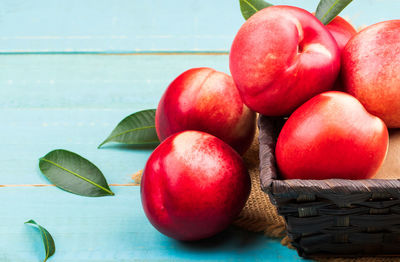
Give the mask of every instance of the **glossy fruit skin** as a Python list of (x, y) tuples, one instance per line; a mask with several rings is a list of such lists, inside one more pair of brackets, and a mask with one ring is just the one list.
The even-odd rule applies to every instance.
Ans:
[(400, 20), (391, 20), (369, 26), (361, 31), (349, 41), (342, 54), (342, 76), (346, 91), (357, 98), (369, 112), (381, 118), (389, 128), (400, 128)]
[(336, 41), (338, 45), (340, 51), (342, 51), (348, 42), (357, 32), (355, 28), (347, 21), (341, 17), (340, 16), (336, 16), (330, 23), (326, 25), (326, 26)]
[[(348, 22), (346, 20), (339, 16), (337, 16), (328, 24), (326, 26), (329, 31), (335, 39), (338, 45), (340, 51), (341, 53), (348, 42), (357, 32), (355, 28)], [(334, 85), (334, 86), (333, 90), (342, 91), (344, 91), (344, 85), (341, 76), (340, 72), (339, 75)]]
[(300, 8), (288, 6), (272, 6), (257, 12), (244, 23), (238, 32), (232, 44), (230, 55), (230, 71), (245, 104), (253, 110), (267, 116), (275, 116), (288, 115), (309, 99), (317, 94), (331, 89), (338, 75), (340, 67), (340, 53), (336, 41), (325, 26), (310, 13)]
[(142, 204), (146, 215), (153, 226), (162, 233), (178, 240), (192, 241), (210, 237), (223, 230), (236, 218), (244, 206), (249, 195), (251, 186), (249, 175), (239, 154), (223, 141), (207, 133), (196, 131), (185, 131), (171, 136), (159, 145), (151, 155), (145, 167), (141, 183), (141, 194)]
[(156, 118), (155, 123), (158, 136), (161, 142), (172, 134), (186, 130), (196, 130), (206, 132), (216, 136), (230, 145), (242, 154), (250, 147), (255, 133), (255, 122), (256, 114), (252, 111), (243, 103), (232, 79), (229, 75), (210, 68), (194, 68), (184, 72), (175, 79), (169, 86), (163, 95), (156, 111)]
[(336, 91), (330, 91), (318, 95), (308, 101), (296, 110), (289, 118), (283, 127), (278, 139), (276, 147), (276, 160), (283, 179), (328, 179), (332, 178), (353, 179), (366, 179), (372, 177), (382, 165), (388, 149), (388, 131), (383, 121), (379, 118), (368, 113), (359, 101), (349, 94)]

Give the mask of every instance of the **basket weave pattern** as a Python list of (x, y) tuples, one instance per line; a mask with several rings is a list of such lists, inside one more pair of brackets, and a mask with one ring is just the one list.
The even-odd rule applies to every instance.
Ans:
[(278, 213), (285, 218), (287, 232), (292, 244), (297, 250), (300, 256), (306, 256), (318, 254), (348, 255), (355, 256), (400, 254), (400, 181), (376, 179), (360, 180), (331, 179), (325, 180), (279, 180), (275, 160), (274, 151), (277, 137), (284, 122), (284, 119), (260, 116), (259, 120), (260, 164), (260, 177), (262, 190), (268, 194), (272, 203), (277, 207)]

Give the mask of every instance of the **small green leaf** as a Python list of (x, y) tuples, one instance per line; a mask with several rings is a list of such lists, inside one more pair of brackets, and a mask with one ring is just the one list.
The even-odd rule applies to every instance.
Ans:
[(240, 8), (243, 16), (245, 19), (246, 20), (249, 18), (258, 11), (267, 7), (271, 6), (273, 5), (262, 0), (239, 0), (240, 4)]
[(102, 142), (98, 147), (99, 148), (103, 145), (109, 142), (116, 142), (133, 145), (154, 144), (159, 143), (155, 127), (155, 109), (150, 109), (148, 110), (140, 111), (126, 117), (116, 126), (107, 139)]
[(315, 16), (325, 25), (329, 24), (346, 6), (352, 2), (352, 0), (321, 0), (319, 3), (315, 13)]
[(53, 239), (50, 233), (44, 228), (38, 224), (33, 220), (30, 220), (24, 223), (35, 227), (39, 229), (43, 242), (45, 249), (46, 254), (45, 255), (45, 259), (42, 261), (45, 262), (55, 253), (55, 244)]
[(59, 149), (50, 152), (39, 160), (39, 167), (41, 171), (48, 179), (51, 182), (60, 188), (69, 192), (80, 195), (92, 197), (96, 197), (114, 195), (114, 194), (110, 189), (105, 178), (100, 170), (91, 162), (77, 154), (66, 150)]

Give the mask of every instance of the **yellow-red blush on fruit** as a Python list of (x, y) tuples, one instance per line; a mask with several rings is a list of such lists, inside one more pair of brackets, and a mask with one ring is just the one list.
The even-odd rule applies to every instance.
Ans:
[(162, 141), (175, 133), (187, 130), (194, 130), (206, 132), (219, 138), (229, 144), (242, 155), (250, 146), (254, 136), (255, 130), (255, 113), (248, 108), (243, 102), (231, 76), (210, 68), (194, 68), (186, 71), (180, 75), (170, 84), (160, 100), (156, 113), (155, 125), (159, 139)]
[(388, 131), (383, 121), (377, 117), (368, 113), (359, 101), (352, 96), (343, 92), (329, 91), (318, 95), (311, 99), (296, 110), (289, 118), (283, 127), (278, 139), (276, 147), (276, 158), (279, 169), (284, 179), (328, 179), (332, 178), (353, 179), (364, 179), (371, 178), (378, 170), (382, 164), (388, 148)]

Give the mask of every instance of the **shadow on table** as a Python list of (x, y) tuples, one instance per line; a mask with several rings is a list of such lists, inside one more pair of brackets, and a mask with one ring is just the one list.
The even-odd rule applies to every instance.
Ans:
[(304, 260), (298, 256), (297, 252), (284, 246), (282, 246), (279, 239), (270, 238), (260, 233), (256, 233), (250, 232), (235, 226), (228, 227), (228, 229), (213, 237), (199, 241), (191, 242), (175, 241), (171, 240), (167, 255), (174, 258), (174, 261), (187, 261), (191, 260), (208, 261), (288, 261), (310, 261)]
[(154, 150), (159, 144), (160, 143), (148, 144), (132, 145), (113, 143), (109, 143), (111, 144), (106, 144), (104, 145), (100, 148), (98, 149), (104, 149), (104, 150), (108, 149), (127, 150)]
[(237, 227), (232, 226), (213, 237), (198, 241), (190, 242), (178, 241), (180, 247), (186, 249), (193, 251), (220, 250), (233, 250), (240, 251), (240, 249), (257, 249), (261, 245), (265, 247), (266, 239), (274, 241), (274, 240), (268, 238), (260, 233), (253, 233)]

